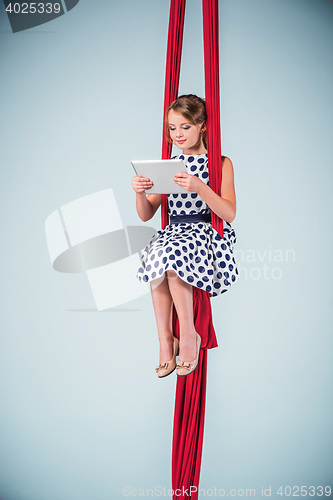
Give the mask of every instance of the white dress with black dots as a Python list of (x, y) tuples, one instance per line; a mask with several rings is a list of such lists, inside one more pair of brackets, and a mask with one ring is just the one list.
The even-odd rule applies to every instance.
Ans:
[[(230, 223), (223, 220), (224, 238), (219, 235), (210, 222), (184, 222), (168, 225), (163, 229), (156, 232), (147, 245), (141, 252), (141, 265), (137, 272), (137, 277), (140, 281), (149, 282), (162, 276), (166, 270), (174, 270), (181, 279), (195, 287), (200, 288), (210, 293), (214, 296), (226, 292), (232, 284), (239, 279), (238, 269), (233, 254), (233, 246), (236, 242), (235, 232)], [(168, 194), (168, 213), (172, 215), (181, 215), (203, 213), (209, 213), (210, 209), (197, 193), (188, 192), (183, 194)], [(194, 155), (181, 154), (175, 158), (184, 159), (186, 169), (189, 173), (198, 177), (209, 186), (208, 163), (207, 153)]]

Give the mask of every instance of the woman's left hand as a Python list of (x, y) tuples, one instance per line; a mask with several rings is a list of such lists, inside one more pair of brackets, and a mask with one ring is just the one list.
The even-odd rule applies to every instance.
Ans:
[(198, 193), (198, 192), (200, 188), (204, 183), (201, 179), (194, 175), (182, 172), (181, 172), (174, 174), (174, 181), (180, 186), (186, 190), (192, 192)]

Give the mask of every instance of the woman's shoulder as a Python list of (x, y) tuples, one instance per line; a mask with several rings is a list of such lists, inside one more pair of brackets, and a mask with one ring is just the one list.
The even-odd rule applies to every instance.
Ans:
[(225, 167), (229, 168), (233, 168), (233, 165), (231, 159), (229, 157), (221, 155), (223, 156), (221, 156), (222, 164), (222, 168)]

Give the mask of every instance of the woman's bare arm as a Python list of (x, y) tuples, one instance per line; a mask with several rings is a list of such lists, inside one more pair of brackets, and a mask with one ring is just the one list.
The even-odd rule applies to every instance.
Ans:
[(213, 211), (222, 219), (230, 223), (236, 218), (236, 197), (234, 183), (234, 173), (232, 161), (226, 156), (222, 164), (222, 173), (221, 196), (217, 195), (210, 187), (203, 183), (199, 185), (198, 193), (201, 198), (205, 201), (212, 211)]
[(157, 194), (151, 194), (146, 196), (145, 190), (150, 189), (154, 184), (147, 178), (140, 176), (135, 176), (132, 180), (132, 186), (136, 193), (136, 206), (137, 212), (141, 220), (145, 222), (151, 219), (154, 215), (159, 207), (161, 203), (161, 195)]

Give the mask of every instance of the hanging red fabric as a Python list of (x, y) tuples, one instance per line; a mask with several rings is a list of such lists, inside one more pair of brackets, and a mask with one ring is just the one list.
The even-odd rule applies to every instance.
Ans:
[[(207, 114), (207, 143), (209, 178), (210, 186), (217, 194), (221, 195), (221, 182), (222, 178), (221, 155), (220, 110), (219, 75), (219, 37), (218, 14), (218, 0), (203, 0), (202, 4), (203, 10), (203, 27), (205, 70), (205, 94)], [(178, 94), (181, 60), (183, 36), (186, 0), (171, 0), (170, 7), (167, 51), (163, 119), (162, 150), (162, 159), (170, 159), (172, 144), (166, 140), (164, 118), (166, 110), (171, 102), (176, 99)], [(162, 195), (161, 211), (162, 223), (162, 228), (169, 224), (168, 213), (167, 195)], [(212, 211), (212, 227), (223, 237), (223, 221)]]
[[(218, 347), (212, 320), (210, 294), (193, 286), (193, 311), (195, 328), (202, 338), (201, 350), (197, 368), (191, 375), (177, 378), (174, 417), (172, 459), (172, 488), (175, 493), (173, 499), (198, 499), (199, 481), (204, 429), (207, 365), (207, 349)], [(219, 82), (218, 18), (218, 0), (203, 0), (203, 23), (205, 66), (205, 93), (207, 112), (207, 141), (209, 180), (209, 185), (217, 194), (221, 195), (221, 156)], [(185, 0), (171, 0), (170, 7), (165, 83), (164, 113), (171, 102), (177, 98), (179, 82), (185, 11)], [(162, 228), (169, 224), (167, 195), (162, 195), (161, 206)], [(162, 159), (170, 158), (172, 145), (166, 140), (164, 123), (163, 119)], [(212, 211), (212, 224), (223, 239), (223, 221)], [(179, 324), (175, 308), (173, 308), (173, 334), (179, 338)]]
[[(170, 103), (176, 99), (178, 94), (180, 70), (184, 24), (185, 10), (186, 0), (171, 0), (170, 7), (168, 35), (165, 82), (164, 100), (163, 123), (162, 146), (162, 159), (168, 159), (171, 155), (172, 144), (167, 141), (164, 119), (165, 113)], [(167, 195), (162, 195), (161, 206), (162, 228), (169, 224)]]
[[(212, 320), (212, 314), (210, 300), (210, 294), (200, 289), (193, 287), (193, 312), (195, 329), (201, 335), (201, 347), (198, 365), (195, 371), (190, 375), (177, 378), (174, 414), (172, 460), (172, 488), (174, 492), (173, 499), (189, 499), (196, 500), (198, 496), (204, 428), (207, 369), (207, 349), (217, 347), (217, 342)], [(175, 308), (173, 308), (173, 333), (179, 340), (179, 323)]]
[[(218, 0), (202, 0), (203, 16), (203, 27), (204, 49), (205, 71), (205, 93), (207, 116), (207, 147), (208, 155), (209, 185), (217, 194), (221, 195), (222, 168), (221, 161), (221, 143), (220, 120), (220, 103), (219, 80), (219, 27)], [(212, 227), (223, 237), (223, 221), (212, 210)]]

